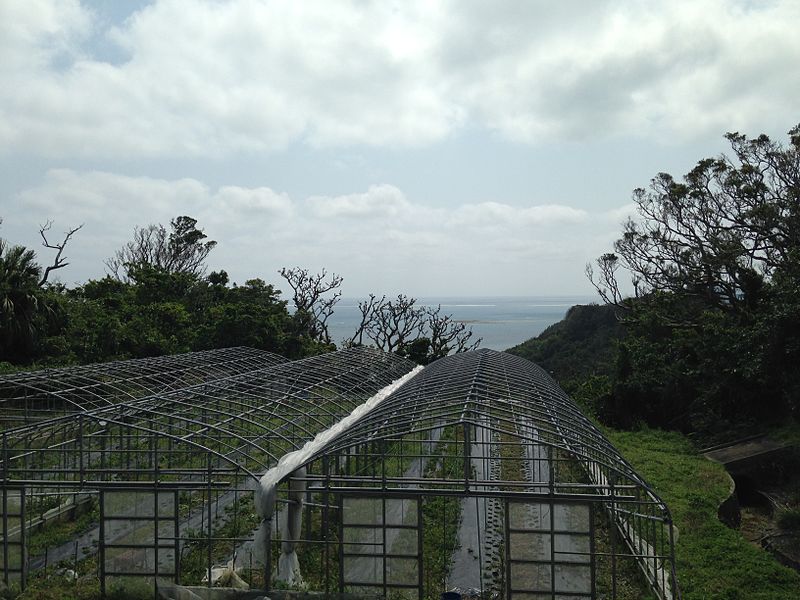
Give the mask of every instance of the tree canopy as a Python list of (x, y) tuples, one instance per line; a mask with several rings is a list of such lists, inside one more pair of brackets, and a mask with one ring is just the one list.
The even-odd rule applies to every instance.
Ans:
[(478, 347), (482, 339), (473, 339), (473, 330), (465, 323), (454, 319), (452, 315), (443, 313), (440, 306), (420, 306), (415, 298), (400, 293), (395, 299), (370, 294), (368, 299), (359, 303), (362, 319), (352, 337), (344, 343), (348, 345), (358, 345), (369, 343), (382, 350), (401, 354), (420, 364), (425, 364), (449, 354), (472, 350)]
[(130, 271), (139, 267), (148, 266), (170, 273), (182, 273), (202, 277), (206, 271), (205, 260), (217, 244), (214, 240), (204, 241), (208, 236), (196, 227), (197, 220), (188, 216), (179, 216), (170, 221), (171, 232), (160, 224), (152, 224), (145, 227), (135, 227), (133, 239), (121, 248), (105, 263), (111, 274), (118, 278), (130, 277)]
[[(49, 221), (39, 230), (44, 246), (55, 252), (51, 266), (41, 266), (32, 250), (0, 240), (0, 358), (3, 370), (31, 364), (57, 364), (97, 362), (241, 345), (268, 350), (293, 358), (334, 350), (327, 324), (341, 295), (342, 276), (325, 272), (313, 273), (304, 267), (286, 268), (279, 271), (291, 288), (294, 311), (289, 311), (279, 289), (257, 277), (232, 285), (226, 271), (215, 271), (205, 276), (207, 256), (215, 246), (192, 217), (180, 216), (170, 221), (170, 229), (158, 224), (135, 228), (133, 238), (105, 262), (112, 274), (72, 288), (48, 281), (49, 274), (68, 265), (64, 249), (81, 226), (68, 230), (60, 243), (47, 238), (52, 225)], [(416, 306), (416, 300), (401, 296), (395, 301), (374, 298), (365, 331), (357, 343), (371, 343), (387, 351), (405, 355), (421, 363), (477, 345), (471, 342), (471, 330), (437, 308)], [(402, 331), (389, 327), (390, 312), (395, 326), (403, 322)]]
[[(743, 426), (768, 418), (778, 419), (797, 415), (800, 384), (794, 365), (800, 363), (800, 151), (800, 125), (789, 132), (789, 144), (785, 146), (762, 134), (754, 139), (738, 133), (726, 134), (734, 154), (701, 160), (680, 181), (665, 173), (657, 174), (648, 189), (635, 189), (633, 196), (638, 215), (626, 223), (613, 251), (603, 255), (586, 272), (603, 299), (614, 305), (627, 333), (619, 345), (610, 401), (616, 406), (610, 412), (627, 421), (640, 419), (655, 424), (710, 431)], [(621, 276), (626, 271), (631, 277), (633, 298), (623, 298)]]

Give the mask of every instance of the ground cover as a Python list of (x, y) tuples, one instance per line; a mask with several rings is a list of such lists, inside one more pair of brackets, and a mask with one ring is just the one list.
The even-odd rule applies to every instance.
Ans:
[(730, 494), (729, 480), (722, 466), (705, 459), (692, 445), (690, 441), (679, 433), (655, 430), (621, 431), (606, 429), (606, 434), (623, 455), (654, 488), (670, 508), (678, 533), (676, 547), (677, 576), (684, 600), (716, 599), (733, 600), (793, 600), (800, 597), (800, 574), (779, 564), (772, 556), (747, 541), (739, 531), (726, 527), (717, 519), (717, 506)]

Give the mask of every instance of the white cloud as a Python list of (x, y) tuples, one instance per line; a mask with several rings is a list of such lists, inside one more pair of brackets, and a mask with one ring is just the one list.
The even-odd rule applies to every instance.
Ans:
[(251, 188), (246, 188), (235, 186), (223, 186), (208, 202), (214, 205), (212, 211), (220, 211), (223, 215), (231, 214), (237, 217), (247, 215), (258, 218), (267, 215), (279, 218), (290, 216), (294, 209), (288, 195), (284, 193), (277, 193), (267, 187)]
[(84, 223), (84, 227), (70, 244), (69, 251), (74, 266), (60, 273), (71, 281), (102, 276), (102, 262), (131, 238), (134, 227), (157, 223), (166, 224), (178, 215), (189, 215), (198, 219), (199, 225), (211, 239), (219, 240), (223, 256), (229, 261), (226, 266), (240, 264), (251, 248), (237, 246), (269, 235), (277, 241), (284, 233), (284, 227), (294, 213), (294, 208), (288, 196), (264, 187), (252, 188), (224, 186), (214, 191), (200, 181), (188, 178), (171, 180), (127, 176), (103, 172), (80, 172), (67, 169), (54, 169), (47, 173), (42, 184), (18, 193), (5, 211), (4, 235), (32, 247), (39, 246), (35, 237), (38, 225), (48, 219), (55, 221), (54, 232)]
[(395, 218), (410, 209), (410, 205), (401, 190), (393, 186), (384, 184), (372, 186), (365, 193), (345, 195), (333, 197), (325, 196), (311, 196), (307, 201), (316, 216), (323, 218), (352, 217), (359, 218), (374, 218), (378, 217)]
[(630, 218), (636, 218), (638, 215), (636, 203), (631, 202), (605, 212), (604, 215), (605, 220), (610, 222), (615, 225), (619, 225), (625, 222)]
[(280, 266), (297, 265), (340, 273), (346, 278), (348, 293), (357, 294), (369, 291), (420, 293), (408, 286), (425, 285), (430, 289), (457, 289), (475, 281), (518, 282), (520, 273), (536, 273), (569, 256), (579, 273), (585, 260), (582, 241), (592, 229), (591, 215), (568, 206), (556, 205), (521, 207), (495, 202), (464, 205), (452, 211), (409, 200), (400, 188), (387, 184), (371, 186), (364, 192), (339, 196), (313, 197), (300, 201), (265, 187), (222, 186), (215, 190), (197, 179), (163, 179), (61, 169), (49, 171), (42, 182), (17, 194), (9, 210), (4, 212), (3, 236), (36, 248), (37, 224), (48, 218), (55, 220), (54, 233), (85, 222), (67, 250), (72, 265), (59, 273), (68, 283), (103, 276), (103, 261), (130, 238), (135, 226), (167, 222), (182, 213), (197, 218), (199, 227), (220, 243), (209, 258), (211, 269), (225, 268), (236, 282), (257, 276), (276, 283)]
[[(500, 5), (461, 1), (384, 3), (278, 2), (243, 0), (209, 3), (196, 0), (157, 0), (112, 29), (74, 0), (33, 0), (0, 3), (0, 73), (4, 82), (0, 97), (0, 152), (31, 152), (55, 157), (214, 156), (284, 148), (293, 142), (339, 147), (357, 144), (387, 146), (426, 144), (441, 140), (467, 124), (494, 129), (507, 138), (534, 143), (562, 137), (589, 138), (618, 134), (687, 138), (730, 130), (783, 130), (793, 124), (800, 85), (798, 68), (800, 4), (791, 0), (750, 4), (721, 0), (621, 4), (608, 2), (557, 5), (523, 2)], [(100, 38), (119, 45), (130, 59), (111, 65), (92, 54), (92, 40)]]
[(483, 203), (461, 206), (449, 217), (449, 225), (456, 226), (526, 227), (544, 225), (576, 223), (586, 220), (587, 213), (583, 210), (567, 206), (550, 204), (525, 207), (516, 207), (496, 202), (485, 202)]

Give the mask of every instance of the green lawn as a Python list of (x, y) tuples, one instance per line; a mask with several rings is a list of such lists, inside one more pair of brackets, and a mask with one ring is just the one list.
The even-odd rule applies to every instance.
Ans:
[(669, 507), (679, 532), (676, 550), (678, 580), (684, 600), (738, 599), (743, 600), (800, 600), (800, 574), (779, 564), (771, 555), (746, 541), (740, 534), (719, 522), (716, 516), (717, 505), (729, 494), (729, 480), (723, 467), (700, 456), (688, 440), (679, 433), (648, 430), (625, 432), (606, 429), (605, 433), (635, 468), (656, 490)]

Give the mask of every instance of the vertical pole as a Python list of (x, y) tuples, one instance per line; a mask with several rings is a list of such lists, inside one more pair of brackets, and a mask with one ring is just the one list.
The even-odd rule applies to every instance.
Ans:
[(387, 598), (387, 561), (386, 528), (386, 497), (380, 498), (382, 514), (381, 512), (382, 554), (382, 569), (383, 591), (383, 597)]
[(173, 492), (173, 525), (174, 547), (174, 581), (176, 584), (180, 584), (180, 544), (179, 513), (179, 490), (175, 489)]
[(160, 529), (159, 527), (160, 523), (159, 518), (160, 514), (158, 481), (159, 477), (158, 470), (158, 457), (155, 455), (155, 473), (153, 491), (154, 526), (153, 533), (154, 555), (154, 600), (158, 600), (157, 594), (159, 567)]
[(611, 557), (612, 579), (612, 598), (617, 598), (616, 589), (617, 588), (616, 581), (616, 533), (617, 524), (615, 494), (615, 486), (616, 474), (613, 470), (609, 472), (609, 480), (611, 503), (611, 509), (609, 513), (611, 544)]
[(677, 580), (675, 568), (674, 536), (673, 524), (671, 518), (668, 522), (669, 530), (669, 543), (670, 549), (669, 553), (670, 565), (670, 583), (673, 594), (679, 597), (677, 586)]
[(27, 533), (25, 524), (26, 508), (26, 488), (23, 486), (20, 490), (20, 507), (19, 509), (20, 533), (21, 588), (24, 592), (26, 586), (28, 567), (27, 542)]
[(555, 509), (556, 505), (554, 500), (551, 498), (549, 505), (549, 511), (550, 547), (550, 553), (551, 591), (554, 599), (556, 594), (555, 555)]
[[(478, 557), (479, 579), (479, 587), (482, 599), (484, 596), (483, 559), (483, 544), (481, 523), (480, 516), (480, 505), (478, 497), (476, 495), (475, 500), (476, 526), (478, 547)], [(487, 498), (483, 497), (480, 500), (484, 505), (485, 510), (486, 499)]]
[(658, 572), (658, 556), (660, 553), (660, 545), (658, 542), (658, 537), (655, 519), (650, 519), (652, 538), (651, 546), (653, 550), (652, 552), (653, 556), (652, 558), (653, 562), (653, 580), (657, 582), (659, 581)]
[(207, 490), (208, 494), (207, 509), (207, 571), (208, 578), (207, 587), (211, 588), (212, 586), (211, 578), (212, 556), (212, 482), (212, 475), (211, 454), (210, 451), (207, 455), (207, 479), (208, 486)]
[(555, 528), (555, 521), (554, 517), (555, 507), (554, 495), (555, 489), (555, 466), (554, 449), (550, 446), (547, 447), (549, 471), (548, 483), (550, 497), (549, 500), (549, 519), (550, 541), (550, 569), (551, 593), (555, 596)]
[(468, 423), (464, 422), (462, 425), (464, 441), (464, 461), (463, 465), (464, 487), (465, 492), (469, 491), (471, 475), (471, 442), (470, 427)]
[(509, 529), (510, 531), (510, 502), (507, 498), (503, 500), (504, 518), (504, 533), (503, 537), (504, 541), (504, 563), (506, 580), (505, 585), (505, 598), (512, 598), (512, 584), (510, 536)]
[(106, 543), (105, 539), (105, 492), (102, 488), (99, 493), (100, 515), (99, 551), (100, 588), (101, 594), (101, 598), (106, 599), (105, 548)]
[[(3, 568), (4, 566), (3, 577), (4, 582), (7, 588), (8, 587), (9, 581), (9, 559), (8, 536), (8, 500), (7, 496), (8, 492), (8, 487), (4, 486), (2, 490), (2, 507), (3, 559)], [(3, 433), (4, 443), (4, 447), (6, 435)], [(4, 467), (6, 463), (4, 460)]]
[(339, 512), (338, 525), (338, 558), (339, 562), (338, 567), (338, 590), (341, 595), (344, 591), (344, 506), (344, 496), (340, 494), (337, 501)]
[[(323, 496), (322, 525), (322, 538), (324, 546), (325, 576), (325, 596), (330, 597), (330, 559), (329, 536), (329, 530), (330, 526), (329, 521), (329, 490), (330, 482), (328, 478), (325, 483), (326, 487)], [(326, 478), (329, 477), (327, 459), (324, 459), (325, 464)]]
[(589, 511), (589, 545), (590, 573), (591, 583), (590, 592), (592, 598), (596, 598), (596, 558), (595, 554), (596, 550), (595, 543), (595, 512), (594, 508), (591, 504), (587, 504), (587, 508)]
[(418, 599), (421, 600), (424, 595), (424, 572), (423, 574), (424, 566), (423, 528), (422, 498), (418, 497), (413, 501), (416, 503), (417, 517), (417, 553), (418, 589)]
[(269, 517), (262, 522), (262, 527), (264, 527), (266, 532), (265, 547), (264, 572), (264, 588), (266, 592), (269, 592), (271, 588), (272, 554), (272, 517)]
[(83, 441), (84, 439), (83, 432), (84, 420), (82, 412), (79, 416), (79, 431), (78, 435), (79, 455), (79, 477), (81, 488), (84, 484), (84, 457), (83, 453), (84, 449), (84, 445)]

